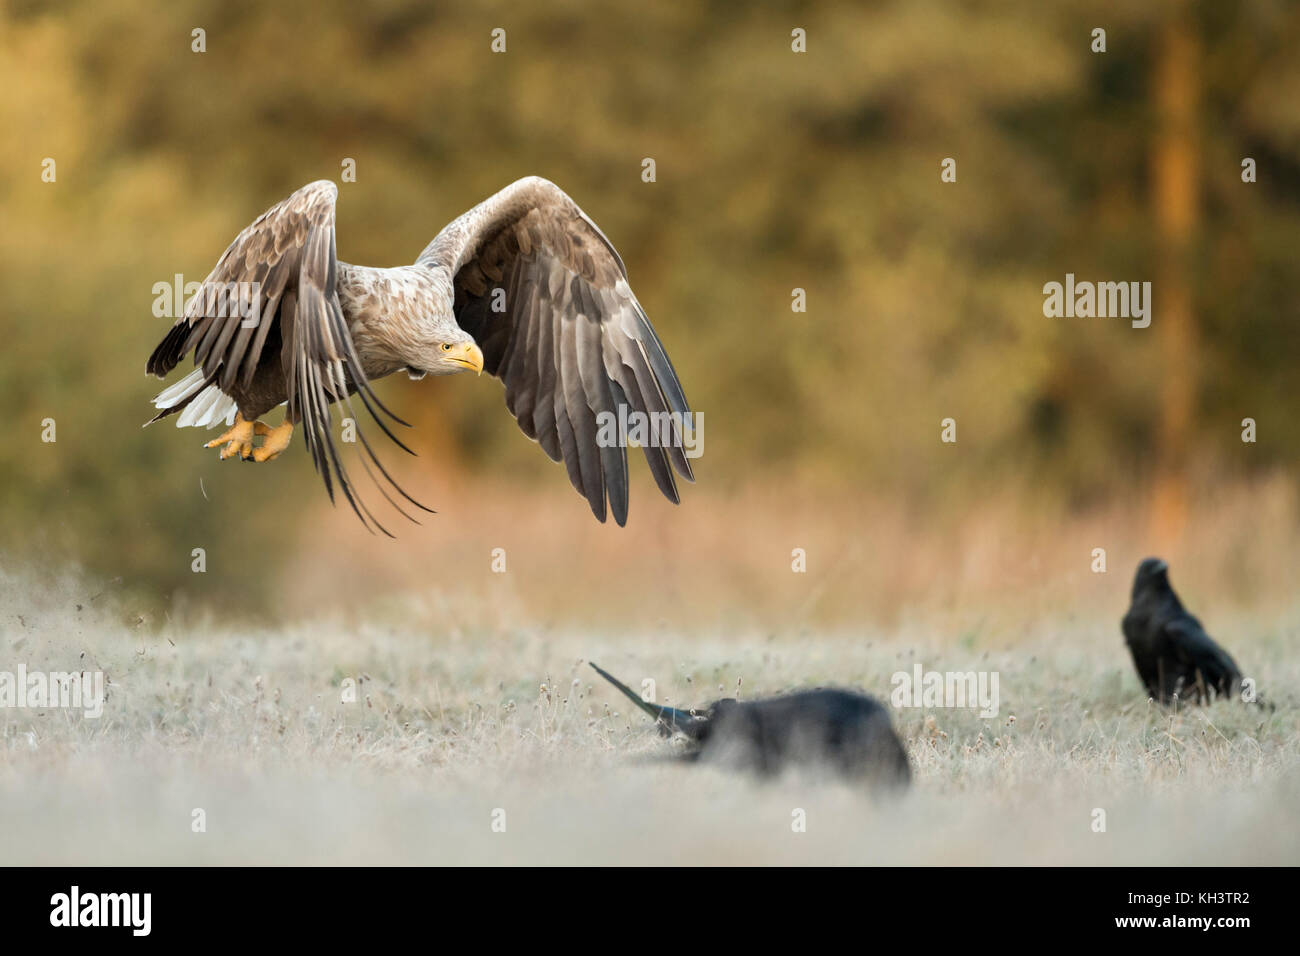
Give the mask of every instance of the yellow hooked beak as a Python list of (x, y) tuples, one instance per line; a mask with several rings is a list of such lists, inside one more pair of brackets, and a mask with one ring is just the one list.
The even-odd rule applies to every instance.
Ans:
[(484, 365), (484, 357), (479, 347), (473, 342), (443, 345), (443, 359), (449, 362), (472, 370), (481, 375)]

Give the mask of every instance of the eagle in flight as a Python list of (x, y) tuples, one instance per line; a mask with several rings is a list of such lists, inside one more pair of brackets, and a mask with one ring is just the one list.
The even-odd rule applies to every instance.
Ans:
[[(629, 284), (622, 259), (604, 234), (562, 190), (545, 179), (530, 176), (511, 184), (445, 226), (412, 265), (378, 268), (348, 264), (336, 258), (335, 211), (338, 189), (330, 180), (310, 183), (266, 211), (236, 237), (148, 360), (147, 373), (164, 378), (191, 352), (197, 369), (156, 396), (157, 420), (178, 413), (177, 427), (226, 425), (228, 430), (204, 447), (223, 446), (219, 457), (270, 462), (288, 447), (296, 425), (333, 502), (336, 485), (366, 527), (388, 533), (363, 501), (341, 458), (331, 427), (331, 405), (339, 401), (355, 421), (354, 394), (390, 440), (410, 452), (383, 419), (407, 424), (389, 410), (371, 389), (373, 380), (404, 370), (414, 379), (469, 370), (488, 373), (504, 382), (506, 405), (525, 434), (566, 467), (571, 482), (603, 523), (607, 504), (619, 526), (626, 522), (628, 498), (626, 441), (600, 440), (601, 424), (635, 412), (663, 425), (664, 441), (640, 442), (655, 481), (669, 501), (680, 501), (673, 472), (693, 482), (682, 431), (691, 427), (689, 406), (672, 364)], [(359, 428), (362, 466), (391, 505), (413, 521), (396, 498), (429, 512), (396, 484)], [(287, 406), (283, 423), (273, 428), (258, 419), (282, 403)], [(239, 298), (252, 288), (251, 308)]]

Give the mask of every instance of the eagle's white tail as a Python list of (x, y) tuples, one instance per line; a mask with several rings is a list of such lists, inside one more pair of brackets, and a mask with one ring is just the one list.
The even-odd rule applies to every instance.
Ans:
[(238, 408), (235, 400), (221, 391), (216, 385), (204, 385), (205, 377), (202, 369), (198, 368), (181, 380), (165, 389), (154, 398), (153, 403), (156, 408), (164, 410), (186, 403), (177, 420), (177, 427), (211, 427), (224, 421), (229, 428), (233, 423)]

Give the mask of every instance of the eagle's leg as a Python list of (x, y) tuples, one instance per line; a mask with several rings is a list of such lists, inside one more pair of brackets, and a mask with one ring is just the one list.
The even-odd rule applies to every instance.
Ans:
[(225, 445), (220, 454), (220, 459), (224, 460), (238, 453), (245, 460), (249, 459), (253, 453), (252, 441), (255, 433), (255, 426), (267, 427), (258, 422), (246, 421), (241, 414), (237, 413), (234, 425), (219, 437), (206, 443), (204, 447), (211, 448), (221, 445)]
[(289, 446), (294, 428), (293, 423), (287, 419), (279, 427), (271, 428), (260, 422), (255, 423), (257, 434), (264, 436), (263, 445), (252, 450), (252, 459), (258, 462), (263, 462), (273, 460)]

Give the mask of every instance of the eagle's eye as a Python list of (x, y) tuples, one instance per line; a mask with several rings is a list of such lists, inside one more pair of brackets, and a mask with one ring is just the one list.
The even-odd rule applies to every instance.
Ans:
[(449, 343), (443, 343), (441, 347), (443, 351), (450, 351), (453, 346)]

